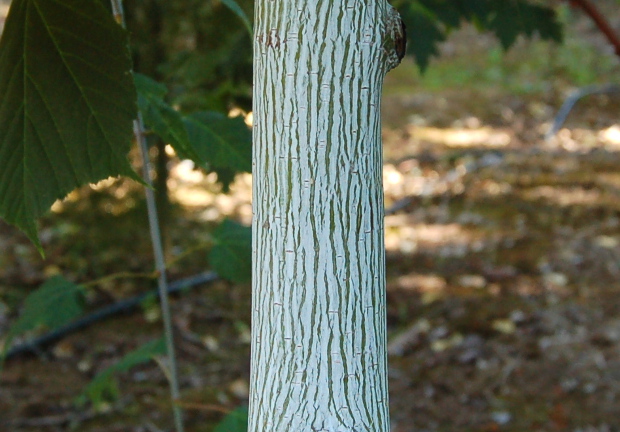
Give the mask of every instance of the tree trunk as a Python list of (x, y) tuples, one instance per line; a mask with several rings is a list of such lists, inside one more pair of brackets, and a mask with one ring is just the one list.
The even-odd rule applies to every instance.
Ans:
[(384, 74), (400, 62), (403, 32), (397, 12), (383, 0), (257, 0), (255, 13), (254, 80), (254, 135), (252, 355), (249, 432), (389, 432), (386, 341), (384, 237), (380, 113), (380, 98)]

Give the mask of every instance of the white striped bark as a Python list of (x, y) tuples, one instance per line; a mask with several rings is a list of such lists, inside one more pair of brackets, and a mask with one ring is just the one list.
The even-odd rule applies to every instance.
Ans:
[(386, 341), (384, 236), (380, 115), (380, 98), (384, 74), (398, 63), (394, 49), (394, 26), (400, 22), (394, 9), (383, 0), (257, 0), (255, 13), (254, 84), (254, 136), (252, 353), (249, 432), (389, 432)]

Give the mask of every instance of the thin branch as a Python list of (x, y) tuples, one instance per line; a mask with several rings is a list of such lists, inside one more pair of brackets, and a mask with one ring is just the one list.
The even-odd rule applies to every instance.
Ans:
[[(138, 117), (134, 122), (134, 134), (139, 147), (142, 159), (143, 178), (147, 184), (145, 188), (149, 225), (155, 261), (155, 267), (158, 274), (158, 288), (162, 313), (170, 374), (170, 386), (172, 401), (180, 400), (180, 390), (174, 343), (173, 330), (167, 283), (166, 268), (161, 237), (161, 233), (150, 174), (150, 162), (148, 154), (148, 148), (144, 134), (144, 126), (141, 114), (138, 111)], [(124, 27), (124, 17), (122, 0), (111, 0), (113, 12), (116, 21)], [(184, 432), (182, 411), (179, 406), (173, 403), (172, 407), (176, 432)]]
[[(169, 379), (172, 401), (180, 400), (180, 389), (174, 343), (172, 319), (168, 293), (166, 267), (155, 200), (150, 173), (150, 162), (148, 156), (148, 148), (143, 134), (144, 128), (141, 115), (138, 112), (138, 119), (134, 121), (134, 133), (138, 142), (143, 164), (143, 177), (148, 185), (145, 189), (150, 232), (153, 247), (156, 271), (158, 272), (158, 286), (167, 351), (170, 374)], [(184, 432), (182, 410), (173, 403), (172, 408), (177, 432)]]
[(599, 29), (605, 36), (614, 48), (616, 56), (620, 57), (620, 39), (608, 22), (603, 16), (589, 0), (566, 0), (572, 5), (576, 7), (580, 7), (595, 23)]
[(562, 105), (555, 118), (551, 127), (545, 135), (545, 140), (551, 140), (563, 125), (572, 109), (580, 99), (586, 96), (597, 94), (620, 94), (620, 86), (613, 84), (608, 84), (600, 86), (596, 85), (587, 86), (572, 93), (565, 101)]

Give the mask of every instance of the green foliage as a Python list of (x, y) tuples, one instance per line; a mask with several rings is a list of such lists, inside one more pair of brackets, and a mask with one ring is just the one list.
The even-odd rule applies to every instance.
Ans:
[(29, 294), (25, 300), (22, 312), (18, 320), (10, 327), (3, 351), (2, 356), (8, 351), (11, 341), (17, 336), (40, 327), (52, 330), (63, 326), (82, 314), (83, 309), (82, 304), (83, 299), (81, 287), (72, 283), (61, 276), (54, 276), (48, 280), (36, 290)]
[(407, 49), (408, 53), (413, 54), (418, 65), (421, 70), (425, 70), (428, 66), (429, 61), (431, 57), (439, 55), (438, 44), (446, 39), (445, 35), (438, 25), (436, 18), (431, 11), (414, 2), (400, 8), (401, 17), (406, 24), (407, 30)]
[[(15, 0), (7, 21), (0, 49), (0, 93), (5, 96), (0, 107), (0, 170), (5, 180), (0, 181), (0, 216), (21, 228), (39, 247), (35, 219), (44, 213), (55, 200), (82, 184), (121, 174), (138, 179), (125, 158), (130, 145), (131, 121), (135, 113), (134, 86), (129, 75), (130, 63), (126, 45), (126, 33), (117, 25), (101, 2)], [(250, 170), (250, 132), (239, 119), (229, 119), (204, 109), (224, 110), (233, 105), (249, 108), (249, 91), (251, 79), (251, 43), (245, 31), (251, 30), (245, 11), (251, 9), (251, 0), (228, 0), (206, 4), (195, 0), (169, 2), (149, 1), (128, 4), (130, 27), (142, 13), (151, 20), (150, 26), (135, 25), (137, 64), (144, 64), (145, 52), (140, 46), (150, 46), (150, 64), (167, 78), (168, 87), (140, 75), (134, 77), (140, 93), (138, 100), (146, 122), (152, 130), (174, 146), (180, 156), (194, 160), (199, 166), (216, 173), (225, 190), (237, 172)], [(495, 33), (505, 49), (513, 44), (518, 34), (560, 40), (561, 32), (553, 10), (522, 0), (398, 0), (396, 4), (409, 28), (409, 48), (421, 69), (426, 68), (431, 57), (438, 55), (437, 44), (445, 39), (450, 30), (467, 21)], [(200, 109), (198, 113), (184, 117), (165, 100), (187, 109)], [(148, 33), (140, 33), (147, 26)]]
[(516, 40), (518, 35), (522, 34), (528, 37), (532, 37), (537, 32), (542, 39), (553, 40), (558, 42), (562, 40), (562, 30), (557, 18), (554, 10), (540, 6), (527, 3), (523, 1), (516, 1), (512, 2), (503, 0), (495, 3), (495, 13), (490, 15), (485, 16), (484, 26), (493, 31), (500, 41), (506, 51)]
[(167, 93), (166, 86), (151, 79), (143, 75), (136, 73), (134, 78), (138, 95), (138, 105), (146, 126), (153, 132), (160, 136), (165, 142), (171, 144), (179, 154), (183, 157), (194, 160), (198, 159), (198, 155), (193, 150), (190, 144), (184, 125), (181, 114), (170, 106), (164, 99)]
[(234, 0), (239, 9), (231, 8), (232, 2), (193, 0), (162, 1), (158, 0), (126, 0), (127, 26), (131, 30), (135, 70), (165, 83), (171, 91), (169, 101), (184, 112), (199, 111), (211, 111), (226, 112), (234, 106), (249, 111), (251, 107), (252, 59), (252, 40), (248, 35), (248, 28), (240, 19), (240, 13), (251, 19), (254, 0)]
[(251, 248), (251, 228), (227, 219), (212, 233), (215, 244), (210, 253), (209, 260), (212, 267), (221, 277), (228, 279), (234, 282), (246, 282), (250, 280), (251, 276), (251, 259), (252, 255)]
[(148, 342), (135, 350), (127, 354), (115, 364), (105, 369), (97, 374), (84, 390), (83, 394), (78, 398), (78, 402), (82, 404), (89, 400), (94, 406), (99, 406), (108, 399), (116, 399), (119, 395), (118, 384), (114, 376), (116, 373), (125, 372), (138, 365), (149, 361), (155, 357), (166, 353), (165, 339), (161, 338), (156, 340)]
[(101, 2), (72, 0), (58, 1), (30, 0), (15, 0), (10, 10), (0, 44), (0, 165), (0, 217), (22, 229), (40, 249), (35, 220), (50, 208), (52, 203), (80, 185), (118, 175), (124, 175), (137, 179), (128, 162), (126, 155), (131, 144), (132, 122), (136, 111), (134, 86), (129, 72), (131, 65), (125, 32), (116, 23)]
[(230, 413), (214, 428), (213, 432), (247, 432), (248, 416), (248, 409), (244, 406), (240, 406)]
[(226, 190), (237, 172), (251, 172), (251, 133), (242, 118), (229, 118), (220, 113), (210, 112), (198, 112), (184, 116), (169, 105), (164, 99), (167, 93), (165, 86), (141, 74), (136, 74), (135, 78), (138, 95), (138, 103), (146, 125), (166, 142), (172, 145), (181, 158), (190, 159), (198, 165), (208, 171), (215, 171), (218, 175), (218, 179), (223, 185)]
[(219, 113), (211, 112), (197, 112), (183, 118), (192, 148), (199, 158), (193, 159), (199, 166), (218, 173), (218, 179), (226, 190), (237, 172), (251, 172), (252, 168), (251, 153), (252, 138), (250, 130), (241, 117), (229, 118)]
[(451, 30), (459, 27), (462, 22), (471, 22), (481, 30), (489, 30), (493, 32), (505, 50), (509, 49), (514, 43), (519, 35), (530, 37), (537, 33), (541, 38), (560, 42), (562, 38), (562, 28), (553, 9), (535, 4), (525, 0), (399, 0), (394, 2), (407, 27), (408, 39), (408, 52), (414, 55), (419, 68), (423, 71), (427, 68), (431, 57), (439, 55), (438, 44), (444, 41)]

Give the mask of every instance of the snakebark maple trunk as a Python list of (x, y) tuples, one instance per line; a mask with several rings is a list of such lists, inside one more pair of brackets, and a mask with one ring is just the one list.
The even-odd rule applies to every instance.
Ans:
[(256, 4), (254, 53), (253, 256), (252, 347), (249, 432), (389, 432), (386, 341), (385, 276), (380, 99), (384, 75), (400, 61), (404, 31), (397, 13), (385, 0), (258, 0)]

